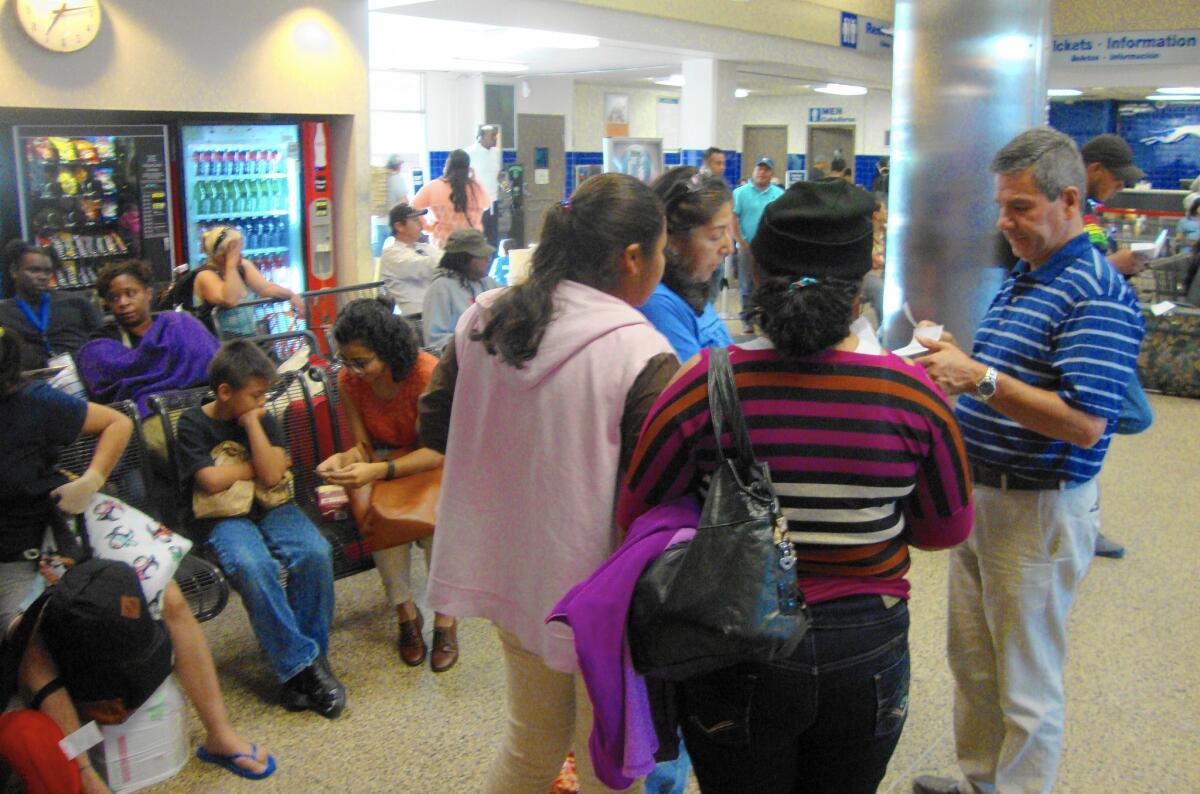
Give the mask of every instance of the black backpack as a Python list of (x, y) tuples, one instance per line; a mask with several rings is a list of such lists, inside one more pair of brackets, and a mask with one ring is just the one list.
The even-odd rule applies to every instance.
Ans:
[(105, 724), (121, 724), (154, 693), (173, 669), (173, 649), (165, 626), (151, 616), (136, 572), (129, 565), (117, 561), (94, 558), (69, 568), (59, 581), (36, 600), (24, 614), (15, 634), (5, 643), (6, 692), (15, 682), (15, 673), (35, 625), (59, 671), (60, 680), (70, 694), (82, 719)]

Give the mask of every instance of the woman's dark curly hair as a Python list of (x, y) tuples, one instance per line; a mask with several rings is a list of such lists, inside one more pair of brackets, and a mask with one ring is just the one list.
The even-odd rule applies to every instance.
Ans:
[[(679, 166), (665, 172), (650, 186), (664, 203), (668, 234), (673, 241), (684, 242), (693, 229), (709, 224), (718, 211), (726, 204), (732, 201), (732, 194), (724, 180), (718, 177), (702, 175), (695, 167)], [(696, 281), (687, 263), (669, 245), (665, 252), (666, 262), (662, 282), (686, 301), (698, 317), (702, 314), (708, 299), (709, 285), (707, 281)]]
[(392, 308), (386, 300), (378, 298), (363, 298), (349, 302), (339, 315), (334, 328), (334, 338), (339, 346), (355, 343), (368, 348), (389, 366), (394, 380), (400, 383), (410, 375), (417, 361), (419, 350), (414, 334), (407, 322), (393, 313)]
[(854, 302), (861, 288), (861, 281), (823, 278), (807, 286), (798, 286), (792, 277), (765, 277), (753, 294), (758, 319), (765, 334), (779, 352), (788, 357), (807, 357), (831, 347), (848, 336)]
[(115, 261), (105, 266), (100, 272), (96, 284), (97, 292), (102, 300), (106, 300), (112, 281), (121, 276), (130, 276), (140, 283), (143, 287), (150, 288), (153, 283), (153, 273), (150, 265), (144, 261), (139, 259)]

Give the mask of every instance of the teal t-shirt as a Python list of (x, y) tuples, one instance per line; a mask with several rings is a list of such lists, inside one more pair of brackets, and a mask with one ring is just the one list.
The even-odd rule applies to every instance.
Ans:
[(766, 188), (760, 191), (751, 181), (733, 191), (733, 211), (737, 218), (742, 237), (748, 242), (752, 241), (756, 233), (766, 206), (783, 194), (783, 188), (773, 183), (769, 184)]

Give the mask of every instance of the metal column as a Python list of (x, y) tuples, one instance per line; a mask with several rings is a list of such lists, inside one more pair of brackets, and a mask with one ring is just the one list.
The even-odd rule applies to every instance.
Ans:
[(994, 179), (987, 168), (994, 154), (1020, 131), (1046, 122), (1046, 72), (1051, 29), (1052, 0), (896, 0), (889, 220), (887, 247), (884, 328), (889, 348), (907, 344), (912, 330), (903, 308), (906, 301), (914, 318), (941, 321), (968, 350), (975, 331), (1005, 272), (997, 264), (996, 208), (993, 203)]

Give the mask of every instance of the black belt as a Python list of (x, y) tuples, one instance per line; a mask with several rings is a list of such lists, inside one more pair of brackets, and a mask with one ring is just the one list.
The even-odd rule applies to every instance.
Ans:
[(971, 464), (970, 469), (974, 484), (1006, 490), (1029, 490), (1033, 491), (1052, 490), (1065, 490), (1073, 485), (1070, 481), (1062, 480), (1040, 480), (1004, 471), (994, 467), (983, 464)]

